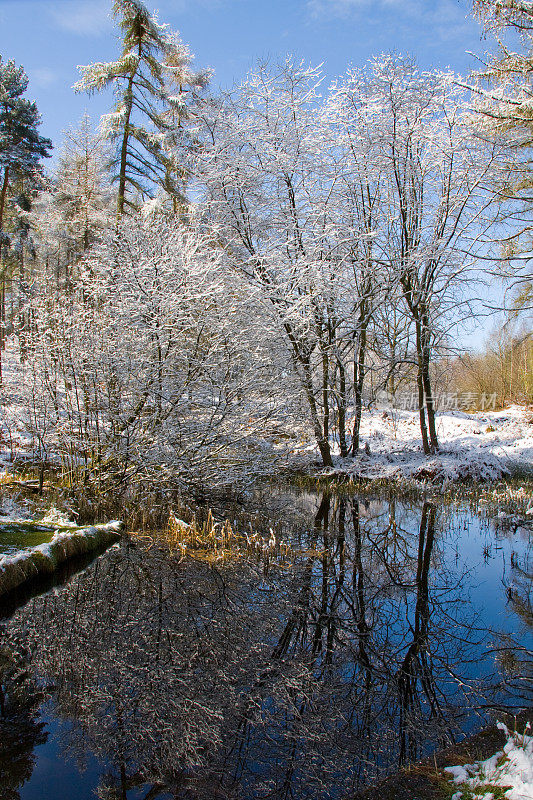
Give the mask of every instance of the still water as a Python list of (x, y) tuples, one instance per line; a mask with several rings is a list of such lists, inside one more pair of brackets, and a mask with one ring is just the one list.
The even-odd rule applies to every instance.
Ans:
[(11, 521), (2, 521), (0, 524), (0, 556), (7, 555), (12, 555), (24, 549), (31, 548), (49, 542), (53, 536), (57, 529), (49, 525), (40, 524), (30, 521), (17, 522)]
[(29, 601), (3, 625), (0, 659), (0, 797), (27, 800), (113, 798), (123, 800), (187, 798), (340, 798), (401, 765), (482, 726), (491, 709), (531, 706), (533, 644), (531, 525), (518, 526), (438, 505), (337, 498), (278, 489), (253, 499), (275, 529), (278, 540), (290, 543), (290, 553), (234, 557), (215, 564), (170, 555), (163, 547), (140, 542), (115, 546), (64, 585)]

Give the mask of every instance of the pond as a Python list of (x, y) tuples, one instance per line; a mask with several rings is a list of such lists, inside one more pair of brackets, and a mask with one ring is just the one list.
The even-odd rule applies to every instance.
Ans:
[(3, 626), (0, 662), (0, 779), (5, 797), (23, 800), (113, 798), (124, 800), (179, 798), (345, 798), (365, 784), (484, 725), (490, 710), (531, 706), (532, 650), (532, 574), (531, 527), (490, 519), (448, 506), (301, 493), (282, 488), (263, 490), (250, 500), (290, 547), (211, 563), (171, 554), (161, 545), (140, 541), (116, 545), (65, 584), (19, 608)]

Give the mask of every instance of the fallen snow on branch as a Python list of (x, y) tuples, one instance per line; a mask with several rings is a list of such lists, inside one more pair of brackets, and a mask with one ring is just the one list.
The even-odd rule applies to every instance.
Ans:
[[(498, 727), (506, 733), (507, 741), (503, 750), (486, 760), (460, 766), (447, 767), (444, 771), (451, 774), (454, 783), (459, 790), (452, 796), (452, 800), (460, 800), (464, 798), (470, 800), (493, 800), (496, 794), (499, 798), (503, 789), (503, 796), (509, 800), (531, 800), (533, 796), (533, 736), (509, 731), (503, 723), (498, 723)], [(526, 731), (530, 731), (529, 722)]]
[(531, 469), (533, 462), (533, 411), (523, 407), (513, 406), (505, 410), (468, 414), (456, 410), (437, 414), (437, 429), (441, 450), (435, 456), (425, 456), (421, 450), (420, 433), (417, 412), (387, 409), (365, 411), (361, 426), (361, 450), (354, 459), (345, 459), (336, 456), (334, 473), (344, 473), (355, 478), (372, 479), (395, 479), (410, 478), (438, 483), (443, 483), (470, 480), (481, 482), (496, 480), (520, 468)]

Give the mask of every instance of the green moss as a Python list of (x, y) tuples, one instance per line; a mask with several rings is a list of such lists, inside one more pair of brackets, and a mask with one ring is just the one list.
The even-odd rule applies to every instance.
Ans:
[(12, 554), (28, 547), (34, 547), (49, 542), (52, 538), (56, 530), (56, 528), (31, 521), (11, 521), (0, 524), (0, 554)]
[(120, 536), (116, 526), (108, 525), (100, 525), (96, 527), (68, 529), (63, 529), (51, 540), (45, 550), (37, 548), (29, 549), (13, 560), (7, 559), (0, 567), (0, 595), (11, 591), (35, 577), (53, 573), (57, 566), (74, 557), (79, 556), (112, 543)]

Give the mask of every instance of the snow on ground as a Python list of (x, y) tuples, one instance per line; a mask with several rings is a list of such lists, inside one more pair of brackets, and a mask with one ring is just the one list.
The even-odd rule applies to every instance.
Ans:
[(498, 727), (506, 733), (507, 741), (503, 750), (486, 760), (460, 766), (445, 767), (445, 772), (450, 773), (458, 791), (452, 795), (452, 800), (493, 800), (493, 798), (502, 796), (510, 800), (531, 800), (533, 796), (533, 736), (529, 735), (530, 729), (529, 722), (524, 735), (509, 731), (503, 723), (498, 723)]
[(533, 470), (533, 410), (516, 405), (501, 411), (466, 413), (454, 410), (437, 414), (437, 430), (441, 450), (436, 456), (425, 456), (422, 451), (418, 415), (415, 411), (384, 409), (364, 412), (361, 427), (361, 449), (357, 457), (348, 461), (335, 457), (334, 473), (343, 472), (355, 478), (371, 479), (386, 478), (411, 478), (440, 483), (470, 479), (477, 481), (496, 480), (518, 469)]
[[(496, 480), (518, 469), (533, 471), (533, 407), (527, 408), (516, 405), (504, 410), (467, 413), (457, 410), (444, 411), (437, 414), (437, 429), (441, 450), (436, 456), (426, 456), (422, 453), (418, 412), (390, 408), (364, 409), (361, 424), (361, 450), (355, 459), (341, 459), (337, 453), (333, 472), (345, 474), (349, 477), (367, 479), (419, 479), (441, 484), (469, 479), (480, 482)], [(20, 388), (21, 373), (18, 352), (14, 340), (9, 340), (4, 355), (2, 404), (0, 408), (0, 467), (9, 468), (13, 461), (20, 463), (37, 459), (43, 455), (27, 428), (28, 414)], [(310, 457), (319, 460), (315, 443), (310, 443), (308, 427), (299, 445), (294, 446), (294, 440), (302, 433), (294, 430), (290, 439), (274, 444), (282, 461), (285, 455), (299, 465), (309, 464)], [(46, 453), (47, 460), (54, 462), (59, 459), (51, 447)]]
[(9, 522), (13, 520), (28, 520), (32, 518), (32, 513), (29, 503), (7, 496), (0, 498), (0, 525), (4, 522)]

